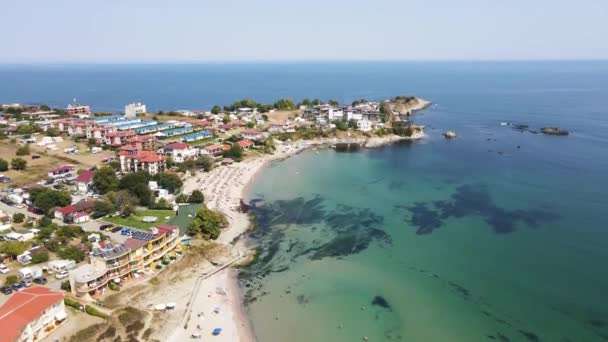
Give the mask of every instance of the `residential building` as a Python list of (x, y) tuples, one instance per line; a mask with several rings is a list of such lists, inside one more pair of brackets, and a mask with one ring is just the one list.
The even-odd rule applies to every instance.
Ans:
[(58, 178), (67, 176), (71, 174), (75, 169), (76, 171), (76, 166), (72, 165), (65, 165), (52, 169), (48, 172), (48, 177), (54, 178)]
[(219, 144), (213, 144), (207, 146), (203, 149), (203, 153), (205, 153), (215, 157), (219, 156), (223, 154), (223, 145)]
[(139, 150), (154, 151), (159, 148), (159, 144), (158, 137), (151, 135), (137, 136), (127, 139), (126, 145), (133, 147)]
[(106, 291), (109, 281), (122, 282), (137, 277), (145, 270), (155, 270), (163, 268), (177, 258), (181, 251), (179, 236), (179, 231), (176, 227), (162, 224), (146, 232), (138, 231), (122, 244), (116, 245), (109, 243), (101, 243), (95, 244), (89, 256), (91, 263), (78, 267), (70, 272), (70, 283), (72, 293), (79, 297), (90, 295), (94, 296), (102, 294)]
[(90, 170), (85, 170), (79, 174), (75, 181), (76, 183), (77, 190), (82, 193), (87, 193), (91, 188), (93, 184), (93, 180), (94, 172)]
[(185, 135), (181, 137), (181, 140), (187, 142), (191, 142), (207, 138), (212, 136), (211, 132), (207, 130), (202, 130), (204, 131), (199, 131), (194, 133)]
[(118, 131), (110, 133), (108, 133), (105, 140), (105, 144), (115, 146), (115, 147), (119, 146), (123, 146), (127, 144), (128, 139), (135, 137), (138, 134), (133, 130), (125, 130), (123, 131)]
[(146, 105), (139, 102), (135, 103), (133, 103), (125, 105), (125, 117), (128, 118), (132, 118), (137, 116), (138, 115), (142, 115), (146, 113)]
[(74, 104), (69, 104), (66, 109), (66, 113), (69, 115), (76, 116), (88, 116), (90, 113), (90, 107), (86, 105)]
[(0, 341), (12, 341), (27, 342), (40, 341), (46, 337), (59, 326), (67, 320), (67, 314), (65, 310), (64, 299), (63, 294), (49, 290), (47, 287), (35, 286), (14, 293), (0, 308)]
[(254, 142), (250, 140), (245, 139), (245, 140), (238, 141), (238, 144), (241, 148), (245, 149), (249, 149), (248, 148), (254, 145)]
[(243, 139), (253, 140), (254, 141), (263, 139), (263, 133), (258, 131), (254, 129), (247, 129), (242, 132), (241, 135)]
[(185, 143), (174, 142), (176, 143), (171, 143), (165, 146), (163, 150), (166, 156), (171, 157), (173, 161), (177, 163), (181, 163), (188, 159), (192, 159), (198, 157), (198, 150), (189, 144)]
[(139, 150), (131, 148), (122, 148), (118, 153), (120, 161), (122, 173), (128, 173), (140, 171), (145, 171), (153, 175), (160, 172), (164, 172), (166, 169), (166, 156), (157, 154), (156, 152)]
[(67, 223), (80, 223), (87, 222), (90, 218), (89, 214), (91, 213), (94, 207), (96, 200), (86, 198), (74, 204), (63, 207), (58, 207), (53, 209), (54, 217), (58, 219), (62, 220)]
[(357, 129), (364, 132), (367, 132), (372, 130), (372, 125), (371, 121), (363, 119), (364, 120), (358, 120), (357, 123)]

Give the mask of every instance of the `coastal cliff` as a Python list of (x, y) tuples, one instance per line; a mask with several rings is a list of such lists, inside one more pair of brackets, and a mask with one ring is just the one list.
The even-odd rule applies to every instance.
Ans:
[(403, 116), (408, 116), (416, 112), (424, 109), (431, 105), (431, 102), (418, 97), (412, 96), (398, 96), (390, 100), (384, 101), (383, 106), (384, 112), (389, 116), (389, 120), (393, 122), (396, 117)]

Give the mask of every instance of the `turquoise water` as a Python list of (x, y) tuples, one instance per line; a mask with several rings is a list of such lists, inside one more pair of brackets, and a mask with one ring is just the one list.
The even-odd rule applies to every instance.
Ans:
[[(608, 258), (608, 138), (608, 84), (595, 82), (601, 77), (608, 81), (607, 69), (599, 67), (593, 77), (579, 70), (512, 69), (510, 83), (498, 78), (505, 71), (480, 68), (470, 71), (479, 78), (487, 77), (484, 87), (467, 87), (467, 74), (462, 72), (463, 86), (429, 98), (438, 104), (417, 116), (417, 122), (428, 125), (428, 138), (421, 142), (353, 153), (307, 152), (269, 166), (255, 182), (250, 195), (257, 217), (257, 230), (252, 239), (259, 245), (259, 258), (241, 277), (254, 330), (260, 341), (357, 341), (366, 336), (373, 341), (608, 341), (608, 275), (604, 266)], [(546, 125), (556, 125), (573, 130), (571, 137), (546, 136), (499, 125), (503, 121), (528, 124), (531, 131)], [(439, 135), (448, 128), (458, 132), (459, 138), (448, 142)]]
[[(425, 141), (343, 155), (332, 151), (308, 152), (272, 165), (259, 176), (250, 193), (259, 220), (254, 239), (260, 248), (260, 257), (241, 278), (256, 335), (261, 342), (306, 341), (360, 341), (364, 335), (375, 341), (608, 341), (608, 276), (605, 265), (608, 258), (608, 83), (608, 62), (436, 62), (162, 65), (100, 65), (0, 66), (0, 102), (40, 102), (63, 107), (75, 97), (99, 111), (121, 111), (125, 103), (142, 100), (151, 109), (207, 109), (245, 97), (270, 102), (280, 97), (336, 99), (344, 103), (361, 98), (379, 100), (398, 95), (419, 95), (437, 104), (416, 116), (416, 121), (427, 126), (428, 137)], [(527, 123), (533, 131), (549, 124), (572, 130), (569, 137), (550, 137), (516, 130), (499, 122)], [(457, 131), (459, 138), (448, 142), (439, 135), (449, 129)]]

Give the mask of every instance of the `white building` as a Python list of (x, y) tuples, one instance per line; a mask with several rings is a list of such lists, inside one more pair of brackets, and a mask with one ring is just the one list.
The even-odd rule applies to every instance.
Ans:
[(146, 105), (139, 102), (135, 103), (132, 103), (125, 106), (125, 117), (128, 118), (132, 118), (138, 116), (136, 115), (145, 114), (146, 112)]
[(371, 121), (367, 120), (360, 120), (358, 121), (357, 122), (357, 129), (364, 132), (367, 132), (372, 130), (372, 125)]
[(47, 287), (36, 286), (24, 289), (13, 294), (0, 308), (0, 341), (11, 341), (30, 342), (42, 340), (68, 319), (66, 311), (65, 313), (64, 297), (61, 293), (50, 291)]
[(175, 163), (183, 163), (185, 160), (197, 158), (200, 151), (189, 144), (185, 143), (174, 142), (169, 144), (164, 147), (164, 151), (167, 156), (170, 156)]

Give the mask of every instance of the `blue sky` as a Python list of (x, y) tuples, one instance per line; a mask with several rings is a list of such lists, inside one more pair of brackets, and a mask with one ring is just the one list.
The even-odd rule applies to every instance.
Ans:
[(1, 0), (0, 63), (123, 62), (211, 62), (318, 60), (457, 60), (608, 59), (608, 0), (378, 0), (172, 0)]

